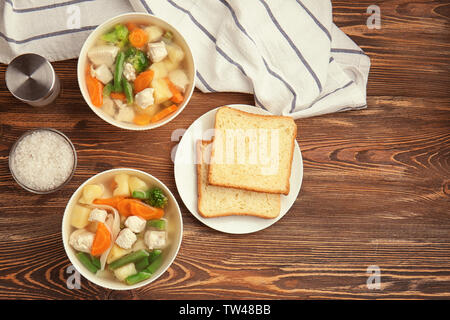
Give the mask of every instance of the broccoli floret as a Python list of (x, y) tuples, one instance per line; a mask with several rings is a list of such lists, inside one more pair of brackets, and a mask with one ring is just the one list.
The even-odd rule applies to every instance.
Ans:
[(133, 47), (130, 47), (126, 52), (126, 61), (132, 64), (137, 73), (139, 73), (143, 71), (148, 67), (149, 63), (149, 62), (144, 52), (141, 51)]
[(154, 188), (149, 191), (150, 195), (149, 200), (147, 200), (148, 204), (154, 207), (160, 208), (164, 208), (167, 205), (168, 199), (162, 190), (158, 188)]
[(124, 25), (120, 24), (117, 24), (112, 31), (103, 35), (102, 34), (102, 39), (106, 41), (114, 44), (119, 46), (120, 47), (124, 47), (125, 45), (128, 41), (128, 35), (129, 31), (128, 30)]

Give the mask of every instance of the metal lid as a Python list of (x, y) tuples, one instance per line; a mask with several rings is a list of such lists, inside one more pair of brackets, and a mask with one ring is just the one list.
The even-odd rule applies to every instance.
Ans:
[(52, 66), (45, 58), (39, 55), (31, 53), (18, 56), (11, 61), (7, 68), (5, 76), (6, 84), (10, 92), (17, 98), (26, 102), (37, 102), (46, 98), (51, 94), (54, 88), (56, 75)]

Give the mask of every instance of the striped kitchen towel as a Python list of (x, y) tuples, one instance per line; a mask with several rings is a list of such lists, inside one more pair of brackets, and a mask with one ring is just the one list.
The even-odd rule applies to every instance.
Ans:
[[(18, 8), (11, 0), (7, 0), (2, 6), (4, 23), (0, 25), (0, 60), (7, 61), (16, 54), (28, 51), (40, 53), (52, 60), (71, 58), (79, 51), (90, 30), (111, 16), (131, 10), (147, 12), (165, 19), (179, 30), (191, 45), (197, 65), (196, 85), (202, 92), (237, 92), (254, 93), (256, 105), (273, 113), (287, 115), (297, 118), (307, 117), (341, 111), (366, 108), (366, 85), (371, 61), (359, 47), (332, 22), (332, 9), (330, 0), (148, 0), (108, 1), (104, 0), (40, 1), (37, 13), (31, 4), (39, 1), (28, 0), (28, 7)], [(81, 15), (81, 25), (76, 28), (65, 27), (70, 6), (79, 7)], [(26, 16), (25, 26), (34, 21), (33, 28), (17, 28), (18, 19)]]

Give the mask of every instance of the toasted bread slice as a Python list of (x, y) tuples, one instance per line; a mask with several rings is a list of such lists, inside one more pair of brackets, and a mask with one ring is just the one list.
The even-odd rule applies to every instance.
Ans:
[(207, 181), (209, 161), (210, 157), (211, 141), (207, 141), (197, 140), (197, 147), (198, 208), (200, 214), (206, 218), (234, 215), (249, 215), (257, 217), (269, 219), (277, 217), (280, 212), (281, 199), (279, 194), (270, 194), (255, 192), (239, 189), (220, 187), (209, 185)]
[(297, 127), (293, 119), (289, 117), (253, 114), (227, 107), (222, 107), (217, 111), (215, 121), (215, 135), (212, 150), (212, 157), (209, 170), (208, 181), (211, 185), (236, 188), (260, 192), (270, 193), (289, 194), (291, 170)]

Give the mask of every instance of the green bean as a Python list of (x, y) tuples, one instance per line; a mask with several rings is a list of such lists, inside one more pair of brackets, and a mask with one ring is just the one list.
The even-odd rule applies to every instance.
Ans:
[(123, 74), (124, 66), (125, 54), (124, 52), (120, 52), (117, 57), (116, 59), (116, 63), (114, 75), (114, 91), (117, 92), (122, 92), (122, 82), (121, 82)]
[(101, 263), (99, 258), (97, 257), (95, 257), (91, 255), (90, 257), (91, 259), (92, 264), (98, 269), (102, 268), (101, 267)]
[(76, 255), (80, 262), (90, 271), (95, 274), (98, 270), (98, 269), (93, 263), (91, 260), (91, 256), (83, 252), (80, 252)]
[(148, 256), (148, 260), (151, 264), (154, 260), (155, 261), (156, 258), (161, 255), (162, 251), (163, 250), (156, 249), (151, 252), (150, 253), (149, 258)]
[(125, 77), (122, 77), (122, 85), (127, 101), (128, 104), (132, 104), (133, 102), (133, 88), (130, 82), (127, 81)]
[(150, 220), (147, 222), (147, 226), (155, 228), (159, 230), (165, 230), (166, 225), (166, 221), (162, 219), (157, 219), (159, 220)]
[(147, 272), (152, 274), (161, 266), (162, 262), (162, 255), (160, 255), (146, 268), (145, 268), (143, 272)]
[(142, 250), (136, 251), (114, 261), (109, 264), (109, 269), (114, 270), (129, 263), (134, 263), (144, 258), (149, 256), (149, 254), (146, 250), (140, 249)]
[(125, 280), (128, 285), (132, 285), (145, 280), (151, 277), (151, 273), (143, 272), (139, 272), (139, 273), (132, 275), (128, 276)]
[(150, 196), (149, 191), (140, 191), (136, 190), (132, 192), (132, 197), (134, 198), (141, 199), (146, 200), (144, 199), (149, 199)]
[(149, 257), (146, 257), (136, 262), (135, 265), (136, 270), (141, 271), (148, 267), (150, 263), (149, 261)]
[(110, 93), (113, 91), (114, 87), (113, 83), (111, 82), (110, 82), (104, 86), (103, 93), (104, 96), (110, 96)]

